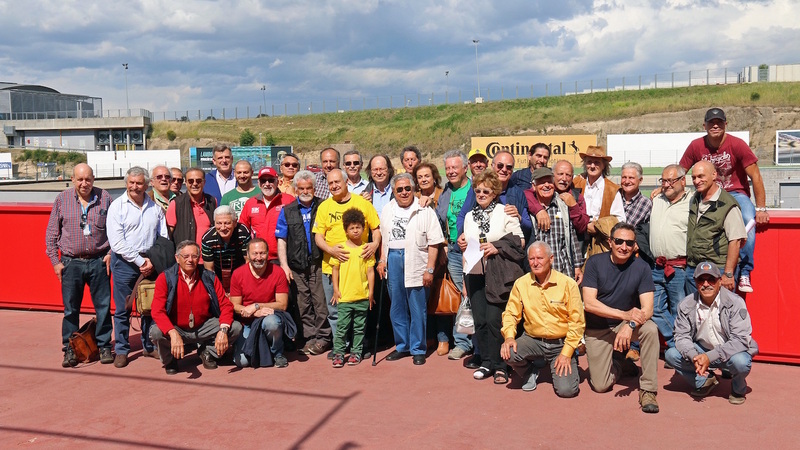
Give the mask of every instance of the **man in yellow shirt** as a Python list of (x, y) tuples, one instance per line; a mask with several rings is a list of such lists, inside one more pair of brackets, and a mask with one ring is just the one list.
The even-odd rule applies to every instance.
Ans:
[[(579, 346), (585, 327), (583, 306), (578, 285), (573, 279), (551, 268), (553, 261), (553, 251), (547, 243), (536, 241), (528, 248), (528, 256), (531, 272), (517, 279), (511, 291), (508, 303), (502, 317), (502, 333), (505, 339), (501, 349), (501, 355), (514, 370), (521, 374), (526, 381), (522, 388), (525, 392), (535, 390), (539, 367), (545, 363), (549, 363), (555, 392), (560, 397), (568, 398), (577, 396), (579, 392), (579, 378), (575, 348)], [(524, 318), (524, 334), (516, 339), (517, 325)]]

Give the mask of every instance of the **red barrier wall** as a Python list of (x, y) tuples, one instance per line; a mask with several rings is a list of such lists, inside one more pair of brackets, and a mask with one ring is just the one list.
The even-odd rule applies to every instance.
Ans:
[[(800, 364), (800, 308), (798, 298), (800, 291), (800, 273), (796, 268), (797, 256), (800, 252), (800, 211), (770, 210), (770, 225), (758, 230), (755, 257), (755, 269), (751, 276), (754, 293), (745, 296), (753, 323), (753, 335), (761, 348), (757, 360)], [(0, 307), (8, 308), (63, 311), (59, 284), (45, 253), (45, 230), (51, 209), (50, 205), (14, 204), (0, 204), (0, 234), (3, 238), (3, 256), (0, 260), (0, 272), (2, 276), (2, 287), (0, 291)], [(92, 307), (87, 287), (81, 311), (92, 312)]]

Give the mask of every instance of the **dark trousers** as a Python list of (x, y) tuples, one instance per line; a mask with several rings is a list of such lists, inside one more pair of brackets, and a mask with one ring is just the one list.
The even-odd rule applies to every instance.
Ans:
[(307, 342), (313, 342), (323, 345), (331, 344), (332, 338), (332, 332), (328, 318), (328, 310), (322, 284), (322, 274), (320, 265), (309, 268), (302, 272), (292, 270), (298, 308), (301, 321), (301, 334)]
[(85, 285), (89, 285), (92, 302), (95, 310), (97, 322), (96, 333), (97, 344), (99, 348), (111, 348), (112, 320), (110, 309), (110, 279), (102, 257), (90, 259), (81, 259), (62, 256), (61, 262), (64, 266), (61, 282), (62, 298), (64, 306), (64, 316), (62, 320), (62, 347), (65, 352), (69, 344), (69, 337), (79, 329), (80, 311)]
[(501, 332), (502, 322), (502, 314), (505, 309), (505, 304), (496, 304), (487, 302), (485, 290), (486, 280), (484, 275), (477, 275), (467, 274), (464, 279), (471, 303), (475, 324), (478, 346), (480, 348), (481, 366), (494, 371), (499, 370), (507, 370), (506, 362), (500, 357), (500, 349), (504, 340)]
[(555, 368), (556, 358), (560, 355), (564, 345), (563, 339), (542, 339), (534, 338), (526, 333), (516, 339), (517, 345), (516, 353), (512, 348), (508, 363), (519, 373), (523, 375), (533, 363), (535, 371), (546, 363), (549, 364), (552, 377), (554, 390), (558, 396), (568, 398), (577, 396), (579, 392), (579, 375), (577, 363), (577, 355), (573, 354), (570, 360), (571, 374), (557, 375)]

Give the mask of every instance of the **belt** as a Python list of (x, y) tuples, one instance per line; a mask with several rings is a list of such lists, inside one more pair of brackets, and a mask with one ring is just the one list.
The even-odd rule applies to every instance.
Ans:
[(563, 345), (566, 338), (562, 338), (552, 339), (536, 337), (528, 335), (530, 337), (535, 340), (545, 343), (550, 344), (559, 344)]
[(93, 260), (104, 257), (107, 253), (108, 252), (105, 252), (101, 253), (96, 253), (98, 254), (80, 256), (62, 255), (64, 256), (71, 259), (81, 260), (90, 261), (88, 260)]

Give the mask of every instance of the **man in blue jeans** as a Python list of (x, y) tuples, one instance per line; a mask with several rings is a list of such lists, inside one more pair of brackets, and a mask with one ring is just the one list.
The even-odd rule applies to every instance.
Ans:
[(752, 325), (744, 300), (721, 285), (721, 274), (719, 269), (714, 263), (706, 261), (699, 264), (693, 274), (699, 291), (686, 297), (680, 304), (675, 326), (675, 347), (668, 349), (664, 357), (687, 381), (694, 389), (689, 394), (699, 399), (708, 396), (718, 383), (716, 376), (707, 369), (712, 368), (728, 369), (732, 376), (731, 392), (728, 399), (731, 404), (739, 405), (744, 403), (747, 387), (746, 378), (750, 371), (753, 356), (758, 353), (758, 346), (752, 338)]
[[(718, 175), (717, 181), (739, 204), (744, 223), (748, 229), (746, 242), (740, 249), (739, 262), (735, 270), (740, 293), (748, 293), (753, 291), (750, 280), (750, 274), (753, 269), (753, 254), (755, 243), (755, 224), (762, 225), (769, 222), (769, 216), (766, 209), (765, 190), (762, 178), (757, 164), (758, 159), (748, 145), (742, 140), (726, 133), (727, 119), (724, 111), (719, 108), (711, 108), (706, 112), (703, 125), (707, 135), (692, 141), (680, 161), (680, 165), (687, 171), (700, 160), (710, 161), (715, 167)], [(755, 201), (755, 208), (750, 198), (750, 188), (748, 177), (752, 184)]]

